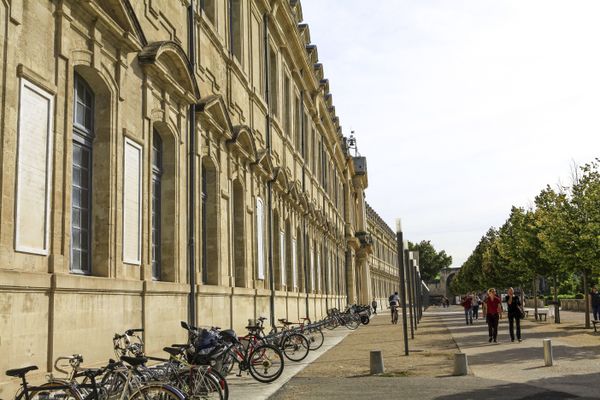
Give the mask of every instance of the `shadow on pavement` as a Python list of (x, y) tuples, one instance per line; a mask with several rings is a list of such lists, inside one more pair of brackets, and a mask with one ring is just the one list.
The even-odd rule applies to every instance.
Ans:
[[(530, 361), (537, 358), (543, 363), (544, 357), (542, 347), (521, 347), (520, 344), (515, 342), (515, 347), (508, 349), (499, 348), (495, 351), (486, 353), (474, 354), (469, 355), (469, 363), (473, 365), (494, 364), (501, 359), (503, 364), (510, 363), (515, 363), (523, 361)], [(584, 360), (597, 358), (600, 354), (600, 346), (596, 346), (574, 347), (558, 345), (553, 347), (553, 353), (554, 359), (558, 361), (562, 358), (575, 361), (580, 360)], [(497, 345), (487, 344), (492, 347)]]
[[(596, 395), (597, 391), (593, 391), (593, 387), (597, 385), (598, 378), (597, 374), (587, 374), (583, 375), (572, 375), (531, 381), (527, 383), (509, 383), (483, 387), (480, 389), (473, 389), (459, 393), (455, 393), (436, 397), (435, 400), (458, 400), (479, 399), (494, 400), (492, 399), (511, 400), (558, 400), (577, 399), (581, 400), (588, 399), (600, 399), (600, 394)], [(582, 391), (581, 388), (588, 389)], [(590, 392), (586, 395), (582, 393)]]

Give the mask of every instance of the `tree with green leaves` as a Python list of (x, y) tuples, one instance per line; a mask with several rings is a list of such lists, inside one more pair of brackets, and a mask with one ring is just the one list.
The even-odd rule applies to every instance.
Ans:
[(409, 242), (409, 250), (419, 252), (419, 266), (422, 279), (427, 282), (435, 280), (442, 269), (447, 268), (452, 264), (452, 257), (443, 250), (438, 252), (434, 247), (429, 240), (424, 240), (418, 243), (413, 243)]

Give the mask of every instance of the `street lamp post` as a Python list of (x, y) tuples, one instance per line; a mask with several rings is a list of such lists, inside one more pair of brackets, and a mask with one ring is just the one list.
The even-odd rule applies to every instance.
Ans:
[(404, 249), (403, 234), (401, 226), (401, 219), (396, 219), (396, 230), (397, 250), (398, 258), (397, 256), (400, 279), (399, 283), (400, 285), (400, 296), (402, 311), (403, 339), (404, 337), (405, 356), (409, 355), (407, 322), (406, 301), (406, 282), (404, 268)]
[(409, 248), (407, 239), (404, 241), (405, 259), (407, 288), (408, 293), (410, 329), (411, 339), (414, 339), (414, 332), (415, 328), (414, 319), (414, 303), (413, 280), (413, 272), (411, 264), (412, 264), (412, 255), (408, 248)]

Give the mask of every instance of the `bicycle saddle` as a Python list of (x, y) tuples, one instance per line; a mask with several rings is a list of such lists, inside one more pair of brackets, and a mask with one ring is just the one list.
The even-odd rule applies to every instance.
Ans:
[(93, 378), (103, 374), (104, 372), (104, 370), (100, 368), (89, 368), (82, 371), (82, 374), (86, 376), (86, 377)]
[(278, 319), (279, 322), (283, 323), (287, 322), (287, 319), (283, 318), (282, 319)]
[(168, 347), (164, 347), (163, 350), (173, 356), (176, 356), (182, 353), (183, 351), (183, 349), (182, 348)]
[(121, 356), (120, 359), (125, 362), (135, 367), (136, 366), (142, 365), (146, 363), (148, 358), (144, 357), (137, 357)]
[(262, 330), (265, 328), (261, 326), (246, 326), (245, 328), (250, 331), (258, 330)]
[(23, 377), (26, 373), (30, 371), (36, 370), (39, 368), (36, 366), (28, 366), (26, 367), (8, 370), (4, 373), (8, 376), (17, 377)]

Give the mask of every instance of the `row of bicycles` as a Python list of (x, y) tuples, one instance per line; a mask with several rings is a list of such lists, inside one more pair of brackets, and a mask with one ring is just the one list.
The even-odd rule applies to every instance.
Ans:
[(204, 328), (189, 325), (182, 321), (180, 326), (187, 331), (188, 343), (174, 344), (163, 349), (168, 356), (162, 358), (149, 356), (144, 352), (143, 329), (129, 329), (112, 337), (116, 360), (111, 359), (105, 366), (98, 368), (82, 368), (83, 358), (80, 354), (57, 358), (53, 369), (61, 374), (50, 373), (47, 382), (38, 386), (29, 385), (25, 374), (39, 368), (32, 366), (8, 370), (6, 375), (21, 378), (21, 387), (15, 396), (15, 400), (171, 400), (228, 399), (229, 390), (226, 378), (237, 369), (237, 377), (247, 373), (258, 382), (267, 383), (275, 381), (283, 372), (285, 360), (296, 362), (304, 360), (310, 352), (320, 348), (324, 341), (323, 329), (334, 329), (340, 326), (355, 330), (360, 324), (368, 324), (370, 307), (353, 305), (342, 312), (336, 309), (328, 310), (328, 317), (313, 324), (307, 317), (297, 324), (279, 318), (280, 326), (274, 327), (266, 334), (264, 323), (267, 318), (261, 317), (246, 327), (248, 334), (239, 337), (234, 330), (216, 327)]

